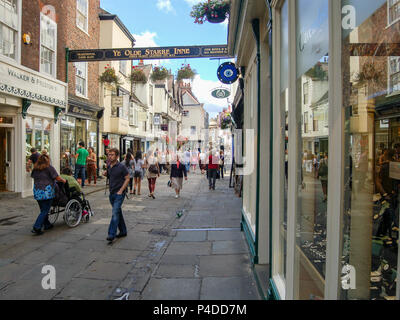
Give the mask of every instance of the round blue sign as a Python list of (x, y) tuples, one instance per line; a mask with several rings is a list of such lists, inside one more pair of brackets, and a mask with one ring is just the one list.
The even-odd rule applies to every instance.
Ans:
[(235, 82), (238, 79), (239, 73), (234, 63), (230, 62), (225, 62), (219, 66), (217, 73), (218, 78), (222, 83), (227, 84), (231, 84)]

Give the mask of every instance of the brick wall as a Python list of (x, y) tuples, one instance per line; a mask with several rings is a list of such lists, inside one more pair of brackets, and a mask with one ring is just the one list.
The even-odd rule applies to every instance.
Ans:
[[(40, 65), (40, 12), (43, 11), (52, 16), (54, 15), (46, 9), (49, 4), (55, 8), (55, 19), (57, 23), (57, 79), (66, 82), (66, 69), (65, 48), (74, 49), (93, 49), (98, 48), (99, 44), (100, 21), (98, 16), (100, 5), (100, 0), (89, 0), (89, 15), (88, 34), (77, 27), (76, 22), (76, 11), (77, 5), (75, 0), (23, 0), (22, 17), (22, 34), (26, 33), (30, 33), (32, 41), (32, 45), (26, 45), (22, 44), (21, 57), (21, 64), (34, 70), (39, 71)], [(99, 62), (90, 62), (88, 65), (88, 99), (80, 99), (95, 105), (99, 105), (99, 85), (98, 78)], [(69, 95), (75, 96), (75, 70), (73, 62), (68, 64), (68, 89)]]

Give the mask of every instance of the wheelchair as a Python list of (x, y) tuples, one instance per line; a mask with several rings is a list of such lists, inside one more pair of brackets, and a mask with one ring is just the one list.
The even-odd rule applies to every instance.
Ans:
[(49, 222), (53, 225), (57, 220), (60, 213), (63, 213), (63, 218), (65, 222), (68, 226), (72, 228), (78, 226), (82, 220), (85, 223), (89, 222), (90, 217), (94, 216), (94, 212), (91, 208), (89, 201), (85, 199), (84, 193), (79, 192), (74, 188), (69, 188), (68, 182), (65, 184), (57, 182), (59, 188), (63, 188), (68, 200), (66, 203), (60, 201), (56, 198), (53, 202), (48, 217)]

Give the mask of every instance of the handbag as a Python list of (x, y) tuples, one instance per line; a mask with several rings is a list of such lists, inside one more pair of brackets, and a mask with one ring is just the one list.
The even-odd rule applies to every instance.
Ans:
[(167, 183), (167, 185), (168, 187), (172, 187), (172, 183), (170, 179)]

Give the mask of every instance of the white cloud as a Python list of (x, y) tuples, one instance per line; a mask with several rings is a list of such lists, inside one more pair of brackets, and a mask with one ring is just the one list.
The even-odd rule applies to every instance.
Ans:
[(202, 1), (198, 0), (185, 0), (185, 2), (189, 4), (191, 6), (192, 6)]
[(157, 8), (162, 11), (171, 12), (175, 12), (175, 11), (172, 5), (171, 0), (157, 0)]
[(229, 85), (225, 85), (217, 81), (203, 80), (198, 74), (193, 81), (192, 88), (193, 92), (200, 102), (204, 103), (204, 107), (206, 111), (210, 114), (210, 117), (214, 117), (220, 112), (222, 112), (223, 108), (227, 108), (229, 104), (233, 101), (233, 92), (231, 92), (231, 96), (228, 98), (229, 102), (225, 99), (217, 99), (211, 96), (211, 92), (213, 89), (221, 87), (227, 88), (228, 90), (232, 91)]

